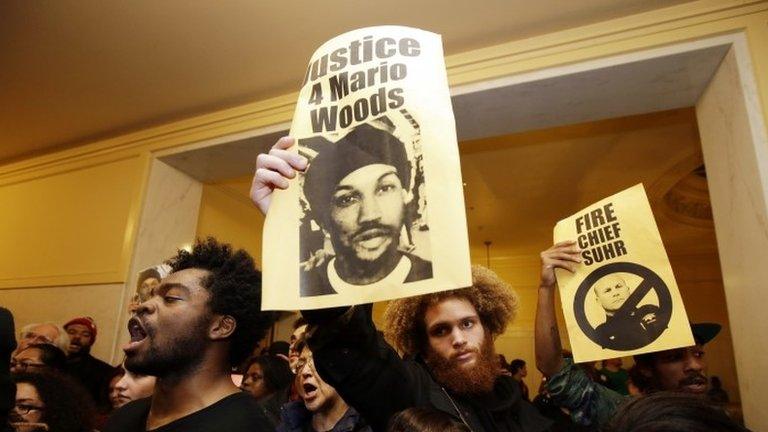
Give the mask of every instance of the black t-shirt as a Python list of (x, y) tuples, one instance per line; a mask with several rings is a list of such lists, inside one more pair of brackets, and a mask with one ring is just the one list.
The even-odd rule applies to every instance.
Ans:
[[(226, 397), (207, 407), (179, 419), (173, 422), (152, 430), (152, 432), (219, 432), (227, 431), (268, 432), (274, 429), (262, 412), (255, 398), (243, 391)], [(130, 403), (120, 408), (111, 415), (103, 432), (145, 432), (147, 417), (149, 413), (152, 398), (145, 398)]]

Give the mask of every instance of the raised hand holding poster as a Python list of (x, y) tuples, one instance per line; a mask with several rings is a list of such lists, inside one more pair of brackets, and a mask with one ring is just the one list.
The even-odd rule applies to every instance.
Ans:
[(574, 239), (581, 250), (582, 262), (574, 273), (559, 269), (555, 269), (573, 355), (576, 362), (592, 361), (658, 351), (694, 345), (694, 341), (682, 300), (644, 189), (640, 184), (600, 201), (557, 223), (554, 230), (554, 243)]
[(290, 133), (297, 141), (292, 150), (308, 158), (309, 164), (305, 172), (292, 179), (288, 189), (276, 192), (265, 222), (263, 255), (264, 309), (293, 310), (359, 304), (470, 286), (471, 277), (466, 222), (457, 142), (440, 35), (396, 25), (360, 29), (339, 36), (322, 45), (311, 58), (297, 104)]

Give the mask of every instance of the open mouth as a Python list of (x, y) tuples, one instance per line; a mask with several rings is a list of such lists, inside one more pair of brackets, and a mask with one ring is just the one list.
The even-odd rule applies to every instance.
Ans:
[(317, 386), (314, 385), (310, 383), (304, 383), (302, 387), (304, 392), (304, 399), (310, 399), (314, 398), (317, 394)]
[(135, 349), (147, 338), (147, 333), (140, 321), (136, 318), (130, 318), (128, 325), (128, 329), (130, 336), (130, 342), (122, 349), (127, 353)]
[(147, 335), (141, 324), (138, 319), (133, 318), (129, 321), (128, 328), (131, 338), (131, 342), (138, 342), (144, 339)]

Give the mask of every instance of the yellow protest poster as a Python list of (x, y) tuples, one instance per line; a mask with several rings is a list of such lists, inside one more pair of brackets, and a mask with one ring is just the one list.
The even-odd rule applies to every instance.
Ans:
[(456, 133), (440, 35), (400, 26), (381, 26), (350, 31), (325, 43), (311, 57), (296, 107), (290, 133), (297, 141), (291, 149), (307, 158), (309, 167), (290, 181), (289, 189), (276, 191), (265, 224), (263, 240), (263, 306), (265, 310), (312, 309), (366, 303), (470, 286), (471, 282), (469, 251)]
[(554, 230), (554, 242), (575, 240), (581, 251), (582, 262), (574, 273), (559, 268), (556, 272), (562, 305), (575, 362), (585, 362), (658, 351), (694, 345), (694, 341), (684, 306), (643, 185), (639, 184), (600, 201), (557, 223)]

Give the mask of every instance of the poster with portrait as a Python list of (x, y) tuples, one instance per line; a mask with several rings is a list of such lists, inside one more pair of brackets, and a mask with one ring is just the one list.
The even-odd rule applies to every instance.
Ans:
[(291, 151), (298, 152), (309, 160), (308, 168), (291, 180), (289, 188), (275, 193), (265, 224), (263, 242), (263, 306), (265, 310), (311, 309), (366, 303), (470, 286), (471, 272), (458, 148), (440, 35), (400, 26), (381, 26), (350, 31), (325, 43), (311, 57), (297, 103), (290, 133), (297, 140)]
[(575, 362), (586, 362), (658, 351), (693, 345), (694, 341), (686, 312), (643, 185), (639, 184), (600, 201), (557, 223), (554, 230), (554, 242), (575, 240), (581, 251), (582, 260), (574, 274), (562, 269), (555, 269), (564, 314)]
[(141, 270), (138, 274), (137, 279), (136, 290), (129, 303), (129, 311), (133, 311), (139, 304), (147, 300), (151, 295), (152, 290), (158, 287), (162, 279), (169, 275), (171, 271), (171, 267), (167, 264), (160, 264)]

